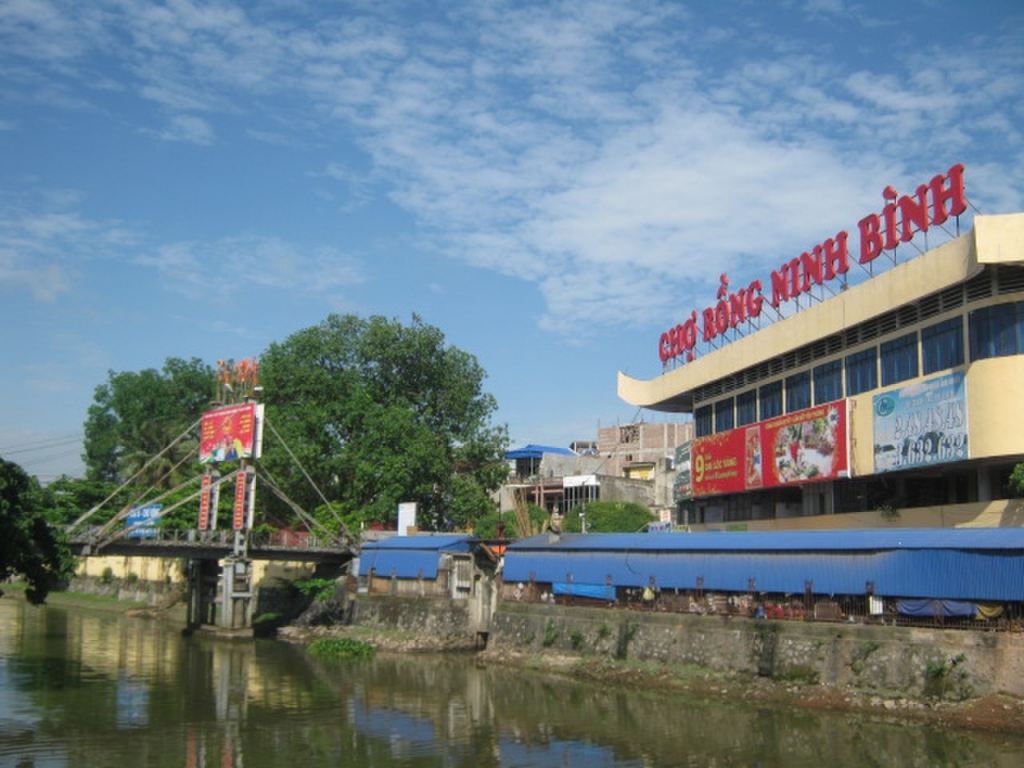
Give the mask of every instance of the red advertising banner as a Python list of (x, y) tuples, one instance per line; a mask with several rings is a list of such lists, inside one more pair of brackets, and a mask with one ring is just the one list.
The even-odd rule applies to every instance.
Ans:
[(198, 526), (199, 530), (208, 530), (210, 526), (211, 488), (212, 483), (210, 475), (204, 475), (202, 479), (200, 502), (200, 509)]
[(706, 496), (833, 479), (848, 476), (849, 461), (847, 400), (829, 403), (713, 435), (697, 438), (692, 443), (692, 480), (694, 496)]
[(246, 494), (247, 480), (248, 476), (246, 472), (238, 472), (236, 479), (236, 484), (233, 511), (233, 530), (241, 530), (245, 528), (246, 510)]
[(220, 408), (206, 413), (202, 416), (199, 452), (199, 462), (205, 464), (254, 457), (257, 443), (257, 404), (253, 402)]

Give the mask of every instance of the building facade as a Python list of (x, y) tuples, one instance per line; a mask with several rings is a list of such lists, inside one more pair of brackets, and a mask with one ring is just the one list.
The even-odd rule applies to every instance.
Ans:
[(691, 420), (679, 423), (634, 423), (598, 429), (598, 440), (574, 443), (574, 448), (584, 447), (585, 451), (538, 445), (529, 445), (505, 454), (511, 465), (508, 480), (499, 493), (499, 507), (503, 514), (512, 513), (524, 504), (535, 504), (555, 516), (567, 514), (580, 505), (593, 501), (617, 501), (638, 503), (650, 508), (655, 517), (669, 516), (674, 508), (673, 483), (676, 475), (675, 458), (677, 447), (692, 438), (694, 426)]
[[(860, 251), (845, 231), (740, 291), (728, 292), (725, 274), (717, 305), (663, 335), (658, 346), (666, 372), (650, 381), (619, 374), (618, 392), (625, 401), (644, 408), (693, 414), (696, 436), (682, 451), (676, 493), (682, 520), (691, 524), (748, 528), (870, 527), (881, 524), (919, 527), (1024, 525), (1020, 503), (1012, 498), (1008, 478), (1024, 452), (1024, 214), (974, 217), (972, 230), (898, 264), (894, 253), (911, 251), (910, 240), (926, 240), (928, 228), (950, 227), (967, 206), (963, 193), (963, 167), (957, 166), (908, 197), (886, 189), (886, 209), (859, 222)], [(852, 286), (847, 278), (852, 265), (873, 271), (886, 259), (895, 265)], [(763, 312), (770, 309), (780, 317), (768, 324)], [(804, 306), (781, 317), (786, 304)]]

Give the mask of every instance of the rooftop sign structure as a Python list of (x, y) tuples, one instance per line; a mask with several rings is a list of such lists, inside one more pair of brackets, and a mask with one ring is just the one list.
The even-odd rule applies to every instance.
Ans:
[[(687, 319), (661, 334), (658, 344), (659, 357), (664, 366), (671, 361), (689, 362), (696, 358), (698, 343), (710, 344), (741, 324), (761, 317), (766, 302), (775, 309), (847, 273), (851, 266), (850, 234), (844, 230), (771, 271), (767, 282), (757, 279), (737, 291), (731, 291), (728, 274), (722, 273), (715, 304), (699, 313), (694, 309)], [(910, 242), (915, 236), (964, 213), (967, 208), (964, 184), (964, 165), (957, 164), (918, 187), (913, 195), (901, 195), (890, 185), (881, 192), (885, 203), (881, 212), (868, 214), (857, 223), (859, 241), (855, 256), (859, 265), (869, 265), (884, 252), (893, 251), (902, 243)]]

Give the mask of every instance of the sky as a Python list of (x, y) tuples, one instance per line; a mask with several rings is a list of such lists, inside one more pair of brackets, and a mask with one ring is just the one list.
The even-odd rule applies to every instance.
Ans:
[(617, 372), (648, 380), (662, 373), (658, 337), (697, 309), (712, 305), (722, 272), (744, 285), (881, 208), (884, 186), (908, 191), (963, 162), (973, 214), (1024, 211), (1024, 5), (1014, 0), (662, 2), (650, 0), (420, 2), (297, 0), (163, 0), (0, 0), (0, 455), (43, 480), (82, 474), (82, 429), (95, 389), (113, 372), (160, 369), (167, 358), (256, 359), (270, 345), (339, 312), (411, 322), (414, 315), (442, 330), (448, 343), (477, 356), (513, 446), (595, 440), (599, 426), (683, 419), (629, 405), (617, 395)]

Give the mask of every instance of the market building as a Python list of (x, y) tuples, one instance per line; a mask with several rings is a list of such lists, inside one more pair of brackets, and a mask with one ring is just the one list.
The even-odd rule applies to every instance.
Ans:
[[(798, 528), (1000, 526), (1024, 524), (1021, 501), (1011, 498), (1009, 476), (1024, 454), (1024, 214), (975, 215), (970, 231), (959, 231), (968, 211), (963, 166), (957, 165), (904, 196), (887, 186), (882, 210), (861, 219), (851, 233), (842, 232), (737, 290), (723, 273), (716, 303), (663, 333), (656, 346), (664, 372), (650, 381), (619, 374), (618, 393), (628, 403), (652, 410), (693, 414), (695, 437), (678, 448), (676, 493), (679, 521), (692, 526), (747, 529)], [(940, 247), (928, 248), (928, 238), (951, 236)]]

